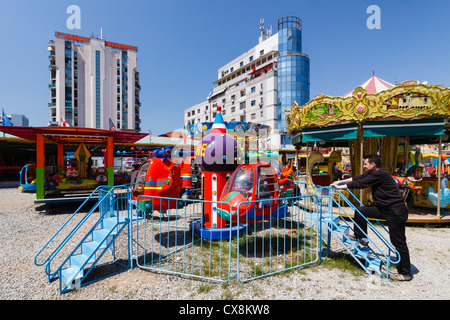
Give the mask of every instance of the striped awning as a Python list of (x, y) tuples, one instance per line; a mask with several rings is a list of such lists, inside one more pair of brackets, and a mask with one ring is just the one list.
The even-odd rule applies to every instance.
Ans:
[[(388, 82), (377, 77), (373, 75), (373, 76), (361, 85), (358, 87), (361, 87), (366, 90), (367, 94), (375, 94), (385, 90), (387, 90), (395, 86), (395, 85)], [(352, 91), (343, 96), (343, 98), (346, 98), (352, 96), (353, 90)]]

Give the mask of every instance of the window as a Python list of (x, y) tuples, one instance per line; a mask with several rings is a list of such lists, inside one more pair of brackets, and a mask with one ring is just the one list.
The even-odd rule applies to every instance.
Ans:
[(231, 110), (232, 113), (235, 112), (235, 107), (232, 107)]
[(251, 102), (251, 106), (255, 106), (256, 104), (255, 100), (252, 100)]
[(254, 112), (253, 114), (252, 112), (251, 117), (252, 120), (256, 118), (256, 114)]
[(251, 93), (254, 93), (256, 91), (255, 87), (251, 87)]
[(133, 183), (132, 188), (133, 195), (136, 196), (143, 195), (144, 191), (144, 185), (146, 180), (146, 176), (147, 172), (150, 162), (145, 162), (141, 167), (135, 177), (135, 180), (131, 183)]
[(253, 61), (253, 56), (250, 56), (249, 59), (250, 62)]
[(243, 65), (243, 61), (240, 62), (240, 67), (244, 66)]
[(240, 103), (240, 110), (242, 110), (246, 108), (246, 102), (244, 101)]
[(264, 54), (264, 50), (261, 50), (260, 52), (260, 56), (263, 56)]

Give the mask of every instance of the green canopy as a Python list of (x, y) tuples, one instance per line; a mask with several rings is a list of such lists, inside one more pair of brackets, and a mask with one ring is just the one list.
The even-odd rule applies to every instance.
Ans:
[(419, 136), (444, 135), (444, 119), (429, 119), (427, 120), (405, 120), (405, 121), (367, 122), (363, 124), (364, 137), (375, 137), (398, 136)]
[(342, 125), (329, 127), (309, 129), (302, 130), (302, 142), (315, 141), (326, 141), (341, 140), (356, 139), (357, 135), (358, 125), (356, 124), (348, 124)]

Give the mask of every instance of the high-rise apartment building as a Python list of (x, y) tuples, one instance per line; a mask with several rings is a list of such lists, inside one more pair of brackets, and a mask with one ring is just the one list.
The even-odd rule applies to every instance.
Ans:
[(50, 125), (61, 125), (65, 121), (70, 126), (106, 129), (110, 129), (110, 118), (118, 130), (140, 131), (140, 103), (139, 94), (141, 88), (139, 84), (139, 73), (137, 69), (137, 47), (110, 42), (93, 36), (88, 38), (57, 32), (54, 40), (50, 41), (48, 48), (49, 52), (50, 87), (51, 99), (49, 104), (50, 114)]
[(184, 119), (186, 126), (197, 123), (214, 121), (218, 106), (222, 106), (222, 115), (225, 122), (241, 121), (265, 124), (271, 127), (270, 142), (273, 148), (281, 148), (292, 143), (292, 139), (287, 133), (284, 113), (284, 109), (291, 109), (294, 100), (301, 106), (310, 100), (310, 58), (302, 52), (302, 27), (301, 20), (295, 17), (285, 17), (278, 20), (278, 34), (272, 35), (272, 29), (265, 30), (263, 19), (261, 23), (261, 32), (258, 44), (222, 67), (218, 69), (218, 80), (214, 82), (214, 91), (202, 102), (185, 109)]

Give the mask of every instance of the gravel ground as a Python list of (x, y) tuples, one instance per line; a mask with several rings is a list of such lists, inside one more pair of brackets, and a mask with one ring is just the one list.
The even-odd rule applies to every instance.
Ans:
[(59, 294), (59, 281), (48, 283), (43, 267), (38, 267), (33, 263), (36, 254), (49, 238), (67, 219), (74, 210), (70, 208), (63, 208), (71, 211), (64, 214), (41, 214), (33, 202), (35, 195), (20, 192), (15, 188), (2, 188), (0, 192), (2, 200), (0, 206), (0, 300), (192, 300), (363, 300), (446, 300), (450, 298), (450, 230), (449, 226), (423, 227), (411, 225), (407, 227), (407, 238), (412, 262), (413, 280), (409, 282), (398, 282), (364, 274), (356, 275), (351, 272), (328, 268), (323, 265), (308, 267), (240, 284), (235, 278), (227, 283), (215, 283), (153, 272), (135, 268), (107, 278), (66, 294)]

